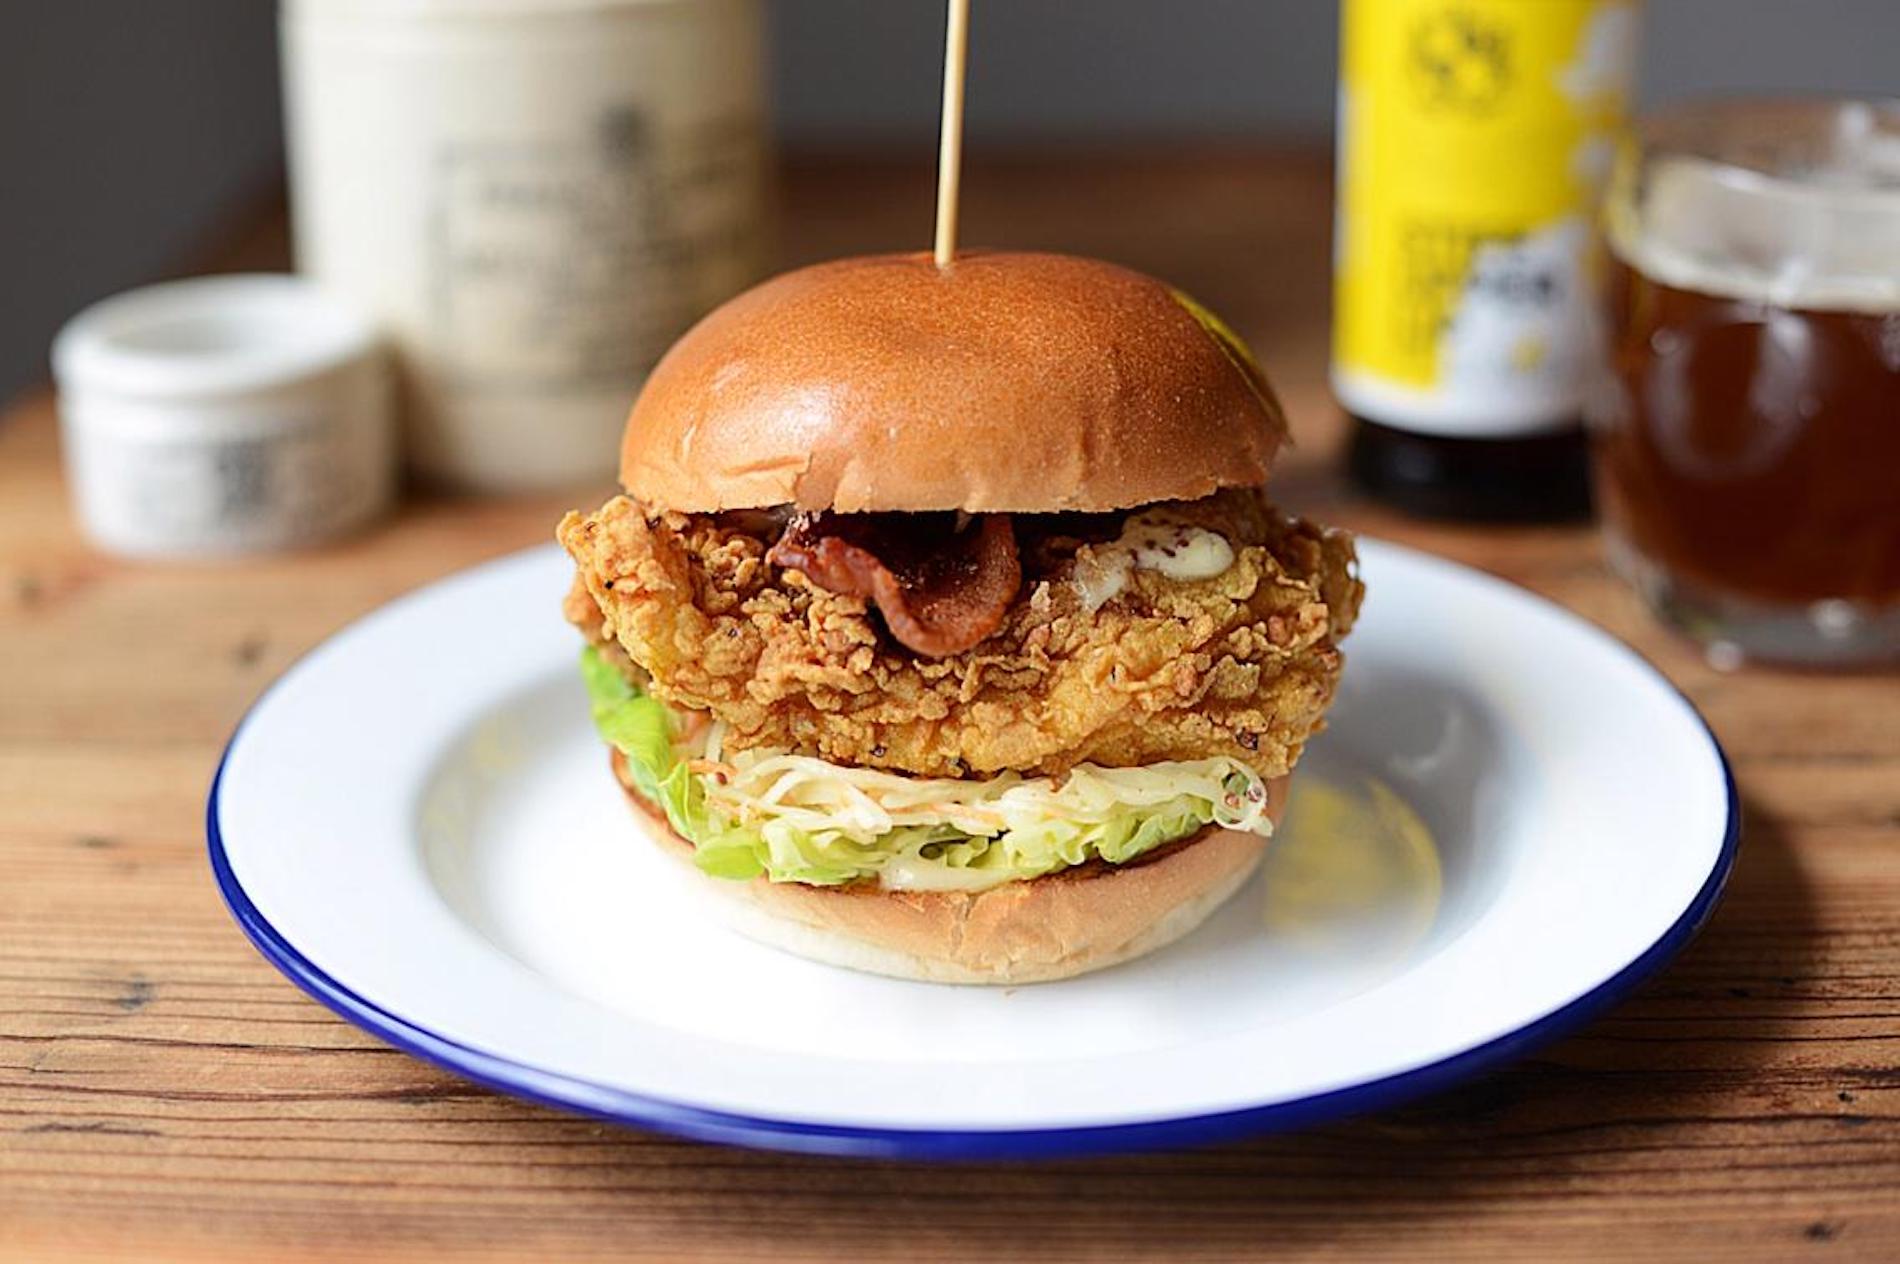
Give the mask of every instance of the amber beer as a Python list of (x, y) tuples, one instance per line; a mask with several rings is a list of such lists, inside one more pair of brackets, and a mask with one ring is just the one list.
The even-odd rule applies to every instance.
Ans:
[[(1751, 657), (1812, 663), (1864, 663), (1900, 659), (1900, 156), (1900, 117), (1878, 107), (1784, 106), (1762, 117), (1728, 106), (1729, 118), (1669, 124), (1619, 183), (1611, 205), (1612, 274), (1607, 294), (1611, 376), (1599, 405), (1598, 483), (1614, 558), (1662, 614), (1710, 643), (1717, 662)], [(1747, 166), (1724, 157), (1723, 136), (1735, 136)]]
[(1900, 310), (1879, 313), (1795, 308), (1674, 288), (1619, 263), (1611, 288), (1622, 320), (1614, 358), (1630, 416), (1601, 443), (1608, 511), (1631, 547), (1684, 577), (1765, 602), (1804, 603), (1837, 600), (1887, 606), (1900, 599)]

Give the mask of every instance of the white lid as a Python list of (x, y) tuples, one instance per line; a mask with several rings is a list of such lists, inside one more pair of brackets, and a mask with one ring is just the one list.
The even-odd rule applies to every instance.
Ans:
[(101, 391), (132, 398), (167, 399), (225, 396), (260, 391), (311, 377), (377, 353), (377, 333), (367, 317), (307, 280), (284, 274), (238, 274), (163, 283), (123, 293), (90, 306), (66, 322), (51, 348), (54, 372), (61, 388)]

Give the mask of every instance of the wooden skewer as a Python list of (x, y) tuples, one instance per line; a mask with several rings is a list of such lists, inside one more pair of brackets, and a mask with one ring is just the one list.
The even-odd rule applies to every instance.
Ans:
[(948, 266), (954, 256), (957, 238), (960, 168), (968, 42), (969, 0), (948, 0), (948, 6), (941, 121), (938, 190), (935, 227), (934, 260), (939, 268)]

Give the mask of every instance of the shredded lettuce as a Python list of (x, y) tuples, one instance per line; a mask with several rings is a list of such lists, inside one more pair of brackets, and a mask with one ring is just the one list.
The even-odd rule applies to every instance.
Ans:
[(1113, 769), (1082, 765), (1060, 780), (1007, 773), (985, 779), (931, 779), (836, 765), (812, 757), (769, 751), (724, 752), (717, 724), (688, 737), (674, 712), (636, 687), (591, 646), (583, 653), (582, 668), (597, 729), (623, 755), (637, 791), (661, 808), (675, 831), (693, 844), (698, 867), (714, 876), (834, 885), (870, 878), (900, 889), (980, 889), (1096, 860), (1118, 865), (1212, 823), (1264, 834), (1271, 832), (1263, 780), (1244, 764), (1225, 758)]

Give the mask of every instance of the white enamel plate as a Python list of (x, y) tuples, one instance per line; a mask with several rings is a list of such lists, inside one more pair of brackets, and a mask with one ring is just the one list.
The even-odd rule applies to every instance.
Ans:
[(327, 1006), (396, 1045), (499, 1090), (616, 1120), (700, 1138), (789, 1149), (918, 1157), (1023, 1156), (1183, 1144), (1380, 1108), (1516, 1056), (1591, 1016), (1666, 962), (1707, 918), (1733, 859), (1739, 823), (1723, 753), (1695, 711), (1639, 657), (1586, 623), (1506, 582), (1368, 539), (1360, 543), (1369, 593), (1330, 730), (1312, 746), (1263, 872), (1199, 931), (1148, 958), (1072, 981), (1000, 990), (899, 982), (812, 964), (739, 939), (701, 911), (694, 876), (648, 845), (611, 776), (577, 677), (578, 638), (557, 614), (570, 567), (551, 546), (465, 572), (396, 601), (329, 640), (272, 687), (238, 729), (213, 787), (208, 815), (212, 865), (235, 917), (266, 957)]

